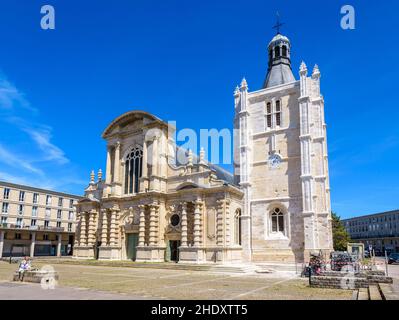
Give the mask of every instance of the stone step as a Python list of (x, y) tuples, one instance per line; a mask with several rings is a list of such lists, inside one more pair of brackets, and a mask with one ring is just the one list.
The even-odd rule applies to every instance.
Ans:
[(369, 296), (368, 289), (366, 288), (360, 288), (358, 293), (358, 298), (356, 299), (361, 300), (369, 300)]
[(377, 285), (370, 285), (368, 289), (369, 295), (370, 300), (382, 300), (381, 294)]

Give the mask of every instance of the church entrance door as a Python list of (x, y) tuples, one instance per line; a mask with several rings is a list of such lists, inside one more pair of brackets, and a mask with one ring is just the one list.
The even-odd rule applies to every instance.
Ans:
[(127, 252), (127, 258), (134, 261), (136, 260), (136, 256), (138, 241), (138, 234), (136, 233), (130, 233), (132, 234), (127, 234), (127, 248), (126, 246)]
[(178, 240), (170, 240), (169, 242), (170, 256), (170, 260), (173, 261), (178, 262), (179, 260), (179, 249), (178, 249), (180, 245), (180, 241)]

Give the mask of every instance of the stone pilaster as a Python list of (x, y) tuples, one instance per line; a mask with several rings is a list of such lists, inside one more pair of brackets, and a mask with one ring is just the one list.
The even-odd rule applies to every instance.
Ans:
[(201, 201), (197, 201), (195, 202), (194, 221), (194, 246), (197, 247), (201, 246), (202, 242), (201, 224), (202, 214), (202, 208), (203, 204)]
[(152, 204), (150, 206), (150, 214), (149, 239), (149, 244), (150, 246), (154, 246), (158, 244), (158, 237), (159, 239), (158, 230), (158, 218), (157, 214), (159, 207), (158, 205)]
[(223, 246), (224, 242), (224, 224), (223, 226), (224, 218), (225, 204), (225, 200), (219, 200), (217, 201), (218, 207), (217, 205), (216, 225), (216, 242), (217, 246)]
[(230, 246), (231, 242), (231, 230), (230, 211), (230, 202), (231, 201), (227, 200), (225, 202), (225, 244), (226, 246)]
[(140, 246), (144, 246), (145, 244), (145, 207), (144, 205), (140, 205), (139, 208), (140, 212), (139, 221), (139, 241), (138, 245)]
[(86, 233), (87, 226), (86, 217), (87, 219), (86, 212), (81, 212), (80, 216), (81, 222), (80, 238), (79, 243), (80, 246), (86, 246), (87, 244), (87, 231)]
[(101, 238), (101, 246), (103, 247), (107, 246), (108, 242), (108, 226), (107, 211), (106, 209), (102, 209), (102, 219)]
[(110, 245), (113, 246), (117, 246), (118, 242), (117, 244), (117, 217), (118, 209), (113, 208), (111, 211), (110, 231)]
[(182, 204), (181, 223), (181, 246), (183, 247), (187, 247), (187, 230), (188, 232), (187, 223), (187, 203), (185, 202), (183, 203)]
[(96, 234), (95, 236), (96, 231), (95, 220), (96, 216), (96, 212), (94, 211), (92, 211), (88, 213), (89, 217), (88, 232), (88, 246), (90, 247), (94, 246), (96, 239)]
[(115, 146), (114, 161), (114, 177), (113, 181), (116, 183), (119, 183), (120, 177), (120, 142), (118, 141)]

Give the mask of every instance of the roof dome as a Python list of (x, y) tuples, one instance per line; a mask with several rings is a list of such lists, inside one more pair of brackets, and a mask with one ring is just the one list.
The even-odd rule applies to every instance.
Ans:
[(285, 42), (290, 43), (290, 40), (285, 36), (279, 33), (278, 34), (274, 36), (272, 40), (270, 42), (268, 46), (269, 47), (276, 44), (280, 42)]

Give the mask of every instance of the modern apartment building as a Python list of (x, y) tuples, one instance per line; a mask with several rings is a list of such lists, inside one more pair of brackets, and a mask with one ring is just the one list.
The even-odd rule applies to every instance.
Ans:
[(346, 229), (354, 241), (364, 243), (366, 250), (374, 249), (377, 255), (385, 254), (385, 251), (389, 252), (399, 252), (399, 210), (390, 211), (356, 217), (349, 219), (342, 220)]
[(75, 230), (76, 212), (75, 205), (81, 197), (74, 195), (23, 185), (0, 181), (0, 257), (21, 256), (54, 256), (71, 255), (73, 247)]

